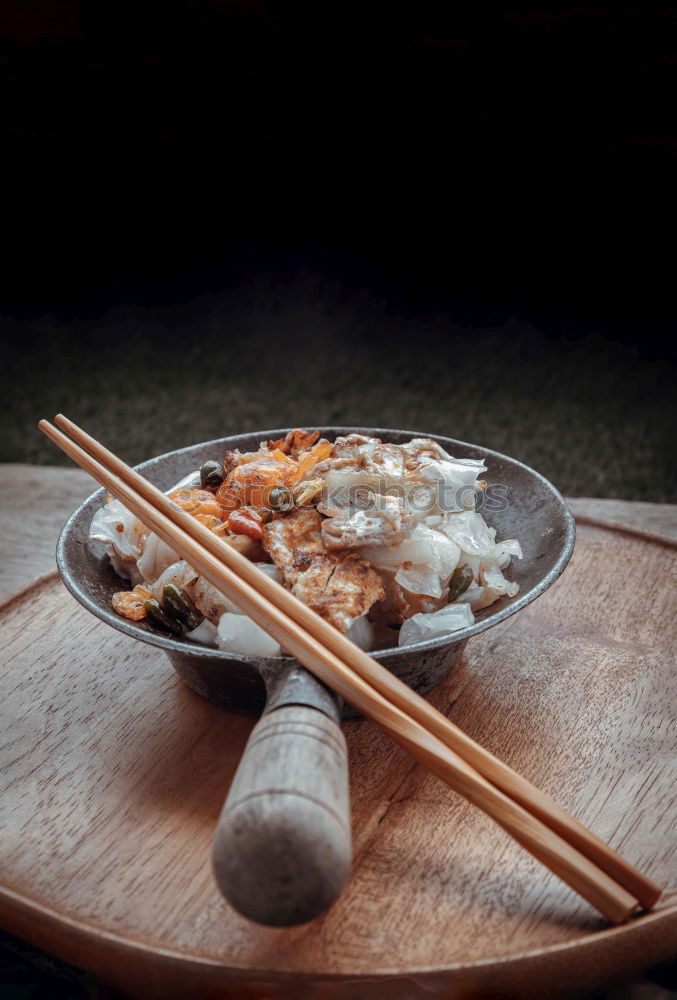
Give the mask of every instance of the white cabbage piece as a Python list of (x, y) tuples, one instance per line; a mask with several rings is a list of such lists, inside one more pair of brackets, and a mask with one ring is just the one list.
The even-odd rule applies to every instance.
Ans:
[(432, 440), (419, 438), (402, 445), (385, 444), (355, 434), (335, 440), (332, 457), (317, 465), (313, 471), (313, 476), (321, 476), (324, 481), (323, 502), (318, 509), (323, 513), (332, 516), (345, 507), (350, 507), (356, 491), (363, 490), (382, 494), (391, 493), (404, 498), (407, 511), (418, 519), (447, 510), (461, 510), (474, 507), (475, 492), (479, 489), (478, 475), (486, 469), (482, 460), (454, 459)]
[[(416, 458), (420, 463), (430, 459), (454, 461), (454, 460), (439, 443), (430, 438), (413, 438), (408, 442), (399, 446), (403, 450)], [(479, 462), (476, 464), (483, 464)]]
[(139, 520), (125, 508), (121, 502), (115, 499), (110, 499), (106, 505), (95, 512), (90, 527), (90, 538), (110, 544), (121, 558), (131, 557), (137, 559), (141, 552), (141, 534), (145, 532), (145, 528)]
[(441, 529), (460, 546), (462, 553), (461, 564), (469, 566), (473, 572), (475, 585), (489, 587), (494, 596), (488, 592), (481, 598), (476, 598), (479, 607), (483, 607), (504, 594), (512, 597), (519, 591), (519, 585), (506, 580), (501, 571), (507, 567), (513, 555), (522, 558), (521, 546), (517, 540), (511, 539), (495, 542), (495, 529), (489, 527), (478, 512), (468, 511), (463, 513), (446, 515)]
[(442, 525), (443, 521), (443, 515), (439, 514), (435, 514), (427, 516), (423, 519), (425, 524), (429, 527), (434, 528), (438, 528)]
[(202, 623), (193, 630), (185, 632), (184, 637), (196, 642), (213, 647), (217, 647), (218, 632), (217, 627), (205, 617)]
[(360, 554), (372, 564), (376, 569), (395, 570), (395, 580), (406, 590), (416, 594), (431, 597), (440, 597), (458, 563), (460, 555), (460, 548), (444, 534), (419, 522), (409, 536), (400, 545), (367, 547), (360, 550)]
[(427, 513), (454, 511), (474, 508), (475, 492), (480, 488), (477, 477), (487, 469), (482, 460), (453, 458), (438, 444), (430, 439), (416, 438), (401, 447), (414, 458), (416, 467), (415, 472), (420, 481), (434, 485), (436, 497), (435, 509), (430, 509)]
[(374, 648), (374, 628), (371, 622), (369, 622), (365, 614), (353, 620), (346, 633), (346, 637), (356, 644), (361, 649), (368, 651)]
[[(129, 580), (135, 585), (143, 582), (150, 583), (156, 580), (167, 567), (178, 560), (178, 555), (153, 533), (149, 533), (143, 524), (117, 499), (111, 498), (104, 506), (95, 512), (91, 522), (89, 534), (90, 538), (106, 543), (106, 550), (114, 570), (122, 577)], [(179, 488), (191, 488), (199, 484), (199, 472), (193, 471), (184, 477), (181, 481), (166, 492), (170, 493)]]
[(90, 538), (104, 543), (112, 566), (116, 573), (124, 579), (128, 579), (134, 585), (140, 584), (143, 578), (137, 567), (137, 561), (143, 549), (146, 531), (144, 525), (117, 500), (112, 497), (106, 505), (95, 512), (90, 527)]
[(168, 585), (173, 584), (178, 587), (182, 587), (188, 590), (198, 580), (198, 574), (185, 560), (180, 560), (173, 563), (165, 569), (149, 588), (152, 592), (157, 600), (161, 600), (164, 587)]
[(468, 604), (451, 604), (431, 613), (419, 613), (406, 620), (401, 626), (398, 645), (405, 646), (447, 635), (473, 624), (474, 620), (474, 615)]
[(217, 645), (221, 649), (243, 655), (268, 656), (280, 656), (282, 651), (278, 643), (263, 629), (245, 615), (226, 612), (220, 619), (218, 625)]
[(454, 605), (467, 604), (473, 612), (479, 611), (495, 602), (502, 596), (498, 591), (491, 587), (472, 583), (466, 592), (459, 597), (454, 603)]
[(492, 554), (492, 560), (500, 569), (504, 569), (509, 563), (512, 556), (522, 559), (523, 555), (519, 541), (515, 539), (508, 539), (496, 543)]
[(257, 568), (273, 579), (279, 584), (283, 584), (283, 575), (277, 566), (273, 563), (255, 563)]
[(146, 531), (144, 525), (117, 500), (112, 497), (106, 505), (95, 512), (90, 527), (90, 538), (106, 543), (120, 559), (139, 559), (143, 546), (143, 536)]
[(178, 554), (166, 543), (159, 538), (155, 533), (151, 531), (146, 540), (142, 555), (137, 561), (137, 567), (144, 581), (151, 583), (155, 582), (166, 569), (179, 560)]
[(457, 601), (467, 603), (476, 611), (489, 605), (504, 595), (512, 597), (518, 593), (519, 585), (506, 579), (502, 572), (508, 565), (513, 555), (522, 558), (522, 551), (519, 542), (514, 539), (495, 542), (496, 530), (489, 527), (478, 512), (468, 511), (463, 513), (446, 515), (441, 529), (460, 546), (462, 553), (462, 562), (473, 570), (474, 583)]
[(324, 544), (327, 549), (356, 548), (362, 546), (383, 546), (399, 544), (405, 539), (406, 525), (402, 500), (394, 496), (377, 494), (370, 491), (367, 495), (364, 506), (359, 508), (347, 507), (341, 508), (334, 517), (329, 517), (322, 522), (321, 531)]
[(397, 477), (376, 472), (369, 472), (364, 469), (342, 468), (336, 469), (330, 468), (320, 476), (317, 470), (325, 463), (321, 463), (313, 470), (313, 475), (323, 479), (322, 501), (318, 504), (318, 510), (325, 515), (335, 516), (345, 509), (355, 509), (363, 505), (369, 493), (386, 493), (390, 487), (401, 482)]
[(489, 527), (480, 513), (471, 510), (458, 513), (446, 513), (440, 530), (457, 544), (464, 554), (484, 556), (494, 552), (496, 530)]
[(508, 581), (503, 574), (502, 570), (494, 563), (490, 568), (480, 571), (480, 578), (485, 587), (490, 588), (500, 595), (515, 596), (519, 590), (519, 583)]
[(471, 460), (457, 460), (443, 461), (431, 460), (420, 469), (418, 474), (422, 480), (434, 485), (437, 493), (437, 509), (444, 512), (461, 510), (474, 508), (476, 492), (479, 488), (478, 475), (486, 469), (482, 463)]
[(223, 614), (228, 613), (236, 615), (241, 614), (240, 610), (236, 604), (230, 600), (202, 576), (198, 576), (194, 582), (186, 588), (196, 606), (210, 621), (217, 623)]

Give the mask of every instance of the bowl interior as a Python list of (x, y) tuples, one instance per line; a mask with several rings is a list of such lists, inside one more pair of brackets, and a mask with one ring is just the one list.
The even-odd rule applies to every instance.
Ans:
[[(525, 465), (491, 450), (444, 437), (417, 432), (371, 428), (319, 427), (321, 435), (333, 440), (337, 435), (358, 432), (394, 443), (403, 443), (414, 437), (431, 437), (456, 458), (482, 458), (487, 466), (486, 479), (488, 486), (481, 512), (489, 524), (496, 529), (498, 539), (517, 538), (522, 546), (524, 560), (512, 559), (507, 576), (519, 582), (520, 592), (513, 598), (506, 597), (478, 613), (474, 624), (447, 637), (402, 648), (386, 649), (371, 654), (381, 661), (418, 654), (462, 641), (515, 613), (542, 593), (562, 572), (572, 552), (575, 534), (573, 518), (561, 496), (546, 479)], [(110, 566), (101, 544), (89, 542), (88, 529), (95, 510), (104, 503), (104, 491), (100, 489), (85, 501), (74, 513), (64, 527), (57, 548), (57, 562), (65, 584), (78, 601), (100, 618), (121, 631), (163, 648), (202, 657), (249, 661), (249, 657), (215, 650), (184, 640), (162, 635), (144, 622), (132, 622), (115, 614), (111, 606), (112, 593), (125, 587)], [(161, 489), (166, 490), (210, 458), (221, 459), (227, 449), (255, 450), (262, 440), (284, 436), (287, 428), (269, 431), (259, 431), (198, 444), (156, 457), (136, 467), (140, 472)]]

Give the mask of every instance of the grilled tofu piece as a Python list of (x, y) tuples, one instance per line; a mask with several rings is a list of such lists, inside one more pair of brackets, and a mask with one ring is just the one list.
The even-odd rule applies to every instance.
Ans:
[(298, 509), (289, 515), (272, 521), (263, 528), (263, 546), (283, 574), (285, 583), (295, 595), (343, 633), (347, 631), (354, 619), (366, 614), (375, 603), (384, 598), (385, 593), (381, 579), (365, 560), (348, 553), (327, 552), (322, 541), (321, 528), (322, 519), (315, 509)]
[(380, 578), (366, 561), (352, 556), (326, 555), (315, 559), (310, 567), (299, 576), (291, 590), (295, 595), (343, 633), (347, 631), (354, 620), (366, 614), (374, 604), (384, 596), (384, 589)]

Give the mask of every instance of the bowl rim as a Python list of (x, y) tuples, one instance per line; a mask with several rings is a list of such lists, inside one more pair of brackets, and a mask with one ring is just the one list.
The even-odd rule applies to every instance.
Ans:
[[(576, 536), (575, 520), (562, 495), (547, 478), (526, 464), (500, 452), (475, 444), (426, 432), (392, 428), (365, 428), (337, 425), (318, 426), (311, 428), (323, 433), (341, 436), (353, 433), (378, 437), (383, 434), (408, 435), (412, 438), (430, 438), (446, 447), (457, 445), (478, 452), (478, 457), (502, 460), (525, 471), (540, 483), (555, 501), (564, 520), (565, 532), (560, 551), (554, 563), (543, 577), (528, 590), (509, 600), (502, 608), (480, 620), (449, 635), (403, 646), (396, 646), (368, 652), (375, 660), (384, 661), (409, 653), (422, 654), (462, 642), (504, 621), (521, 610), (544, 593), (562, 574), (572, 555)], [(70, 569), (68, 556), (72, 532), (85, 509), (98, 497), (103, 501), (106, 490), (101, 487), (87, 497), (68, 518), (60, 533), (56, 549), (57, 566), (65, 586), (80, 604), (102, 621), (134, 638), (172, 653), (211, 659), (236, 660), (248, 665), (263, 660), (282, 663), (294, 661), (292, 656), (264, 657), (236, 653), (144, 630), (134, 623), (101, 606), (79, 587), (77, 578)], [(295, 428), (279, 428), (270, 430), (248, 431), (189, 445), (160, 454), (134, 466), (135, 471), (144, 473), (150, 464), (196, 449), (212, 445), (220, 447), (246, 436), (258, 437), (262, 440), (279, 438)]]

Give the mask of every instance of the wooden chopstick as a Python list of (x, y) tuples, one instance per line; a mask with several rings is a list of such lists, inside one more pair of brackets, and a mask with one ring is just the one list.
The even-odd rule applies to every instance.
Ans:
[[(195, 538), (190, 528), (194, 525), (202, 529), (209, 543), (215, 536), (142, 479), (153, 498), (151, 502), (46, 421), (41, 421), (40, 428), (58, 445), (213, 584), (221, 590), (255, 621), (273, 635), (281, 645), (358, 709), (378, 722), (419, 761), (470, 800), (481, 807), (533, 854), (614, 922), (624, 921), (637, 906), (636, 898), (538, 819), (483, 777), (469, 764), (403, 710), (389, 701), (319, 641), (264, 595), (262, 584), (268, 577), (246, 562), (255, 586), (241, 578), (222, 562), (225, 553), (218, 548), (216, 556), (204, 545), (201, 531)], [(224, 543), (219, 543), (229, 555), (233, 551)], [(279, 586), (281, 594), (289, 593)], [(377, 669), (384, 669), (372, 661)]]
[[(634, 868), (622, 857), (546, 794), (474, 741), (451, 721), (274, 580), (258, 571), (252, 563), (190, 516), (185, 516), (183, 527), (195, 539), (323, 644), (382, 695), (421, 724), (499, 789), (524, 807), (597, 865), (635, 897), (643, 908), (651, 910), (661, 895), (661, 888)], [(113, 471), (150, 503), (172, 518), (176, 507), (164, 494), (66, 417), (58, 414), (55, 421), (105, 466)]]

